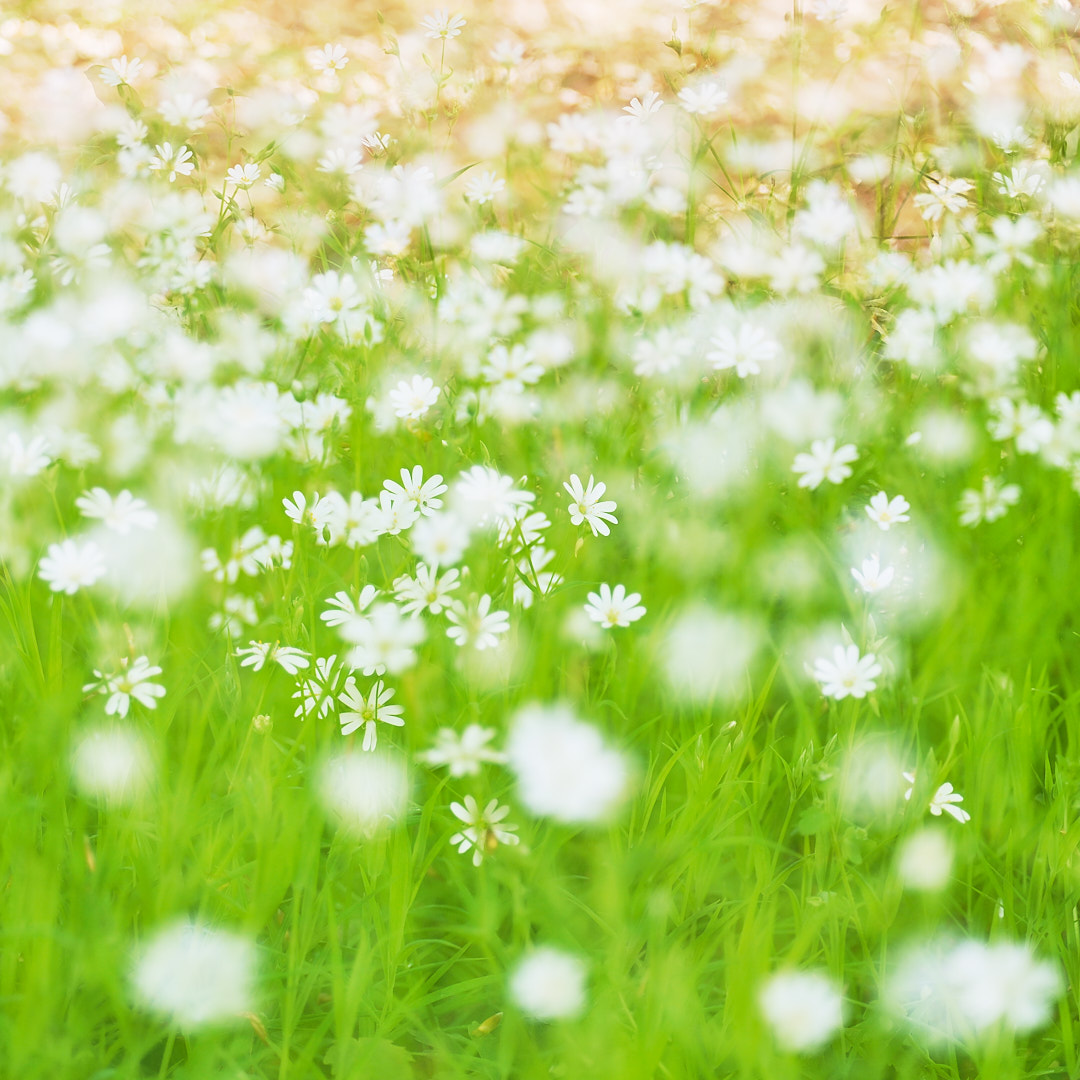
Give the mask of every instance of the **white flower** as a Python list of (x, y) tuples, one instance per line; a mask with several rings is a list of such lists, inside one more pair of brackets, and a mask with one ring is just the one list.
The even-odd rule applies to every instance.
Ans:
[(1003, 517), (1010, 506), (1015, 505), (1019, 500), (1021, 492), (1019, 486), (1014, 484), (1003, 484), (997, 479), (990, 477), (984, 477), (982, 490), (967, 489), (963, 492), (958, 505), (961, 525), (972, 528), (984, 521), (991, 522)]
[(758, 1004), (762, 1014), (777, 1040), (785, 1049), (799, 1053), (811, 1052), (826, 1043), (843, 1025), (843, 999), (833, 980), (824, 973), (814, 972), (789, 971), (774, 974), (761, 987), (758, 994)]
[(259, 178), (262, 172), (258, 163), (248, 163), (234, 166), (228, 169), (226, 175), (228, 180), (239, 189), (249, 189)]
[(654, 115), (663, 107), (664, 103), (659, 94), (654, 91), (648, 91), (640, 98), (634, 96), (629, 105), (623, 107), (623, 112), (628, 113), (630, 117), (639, 120), (647, 120), (650, 116)]
[(545, 1021), (576, 1017), (585, 1007), (585, 992), (586, 970), (580, 959), (559, 949), (545, 946), (534, 949), (521, 960), (510, 977), (509, 988), (511, 997), (523, 1012), (535, 1019)]
[(941, 219), (946, 212), (957, 213), (969, 205), (966, 193), (975, 187), (971, 182), (963, 179), (944, 178), (940, 181), (927, 177), (926, 182), (928, 192), (914, 197), (914, 205), (919, 209), (924, 220), (935, 222)]
[(380, 721), (395, 726), (404, 726), (403, 706), (389, 704), (395, 693), (394, 689), (385, 686), (381, 679), (375, 681), (366, 699), (358, 689), (354, 677), (350, 675), (338, 700), (349, 710), (340, 713), (341, 731), (343, 735), (351, 734), (363, 726), (364, 734), (362, 750), (366, 752), (375, 750), (377, 743), (376, 721)]
[(735, 333), (727, 327), (719, 327), (711, 338), (711, 344), (716, 347), (705, 355), (716, 370), (734, 368), (739, 379), (761, 372), (761, 363), (769, 363), (778, 356), (780, 349), (778, 342), (761, 327), (749, 322), (743, 322)]
[(866, 594), (871, 595), (883, 590), (891, 584), (895, 572), (892, 566), (881, 568), (878, 554), (873, 554), (862, 561), (861, 568), (852, 567), (851, 572), (858, 585)]
[(239, 1020), (252, 1009), (256, 954), (254, 945), (247, 938), (188, 922), (182, 922), (159, 932), (139, 952), (132, 979), (135, 994), (141, 1006), (165, 1016), (184, 1030), (222, 1022)]
[(487, 593), (468, 607), (459, 601), (452, 603), (446, 610), (447, 619), (453, 624), (445, 633), (460, 647), (471, 645), (479, 651), (494, 647), (498, 644), (497, 635), (506, 633), (509, 629), (509, 613), (499, 610), (491, 611), (492, 599)]
[(489, 54), (491, 61), (497, 65), (512, 68), (521, 64), (524, 58), (525, 48), (523, 44), (510, 40), (504, 40), (497, 43), (491, 50)]
[(380, 593), (373, 585), (368, 585), (361, 591), (358, 601), (354, 601), (348, 592), (340, 591), (326, 601), (328, 607), (320, 615), (320, 619), (330, 628), (363, 621), (363, 614)]
[(600, 586), (598, 593), (590, 592), (584, 609), (589, 619), (606, 628), (626, 627), (646, 614), (646, 609), (638, 604), (642, 596), (638, 593), (627, 594), (622, 584), (617, 584), (613, 589), (605, 583)]
[(509, 349), (504, 345), (495, 345), (480, 373), (488, 383), (518, 393), (523, 393), (526, 385), (533, 385), (544, 375), (544, 368), (534, 360), (533, 355), (527, 347), (518, 344)]
[(427, 611), (437, 615), (450, 605), (449, 594), (460, 586), (458, 570), (452, 568), (438, 578), (437, 570), (421, 563), (417, 566), (415, 579), (405, 574), (394, 581), (395, 596), (406, 614), (417, 615)]
[(189, 93), (181, 93), (169, 100), (162, 102), (160, 110), (162, 116), (168, 124), (196, 131), (202, 127), (211, 108), (208, 100)]
[(1053, 423), (1039, 407), (1029, 402), (1023, 401), (1018, 404), (1008, 398), (1000, 398), (990, 403), (994, 414), (990, 427), (991, 435), (997, 440), (1015, 439), (1016, 448), (1019, 453), (1035, 453), (1052, 440), (1054, 433)]
[(162, 672), (162, 667), (151, 665), (145, 655), (137, 658), (129, 667), (127, 658), (121, 659), (121, 670), (117, 673), (104, 674), (95, 669), (93, 673), (98, 681), (83, 685), (83, 692), (96, 692), (109, 696), (104, 710), (107, 715), (117, 715), (122, 718), (127, 716), (132, 698), (148, 709), (156, 709), (156, 699), (164, 696), (166, 692), (165, 686), (148, 681)]
[(110, 802), (122, 804), (129, 802), (145, 788), (151, 769), (151, 758), (143, 740), (136, 732), (122, 728), (102, 728), (83, 735), (73, 747), (71, 765), (75, 784), (84, 795), (90, 798), (101, 798)]
[(897, 862), (897, 871), (906, 889), (918, 891), (937, 891), (945, 887), (951, 874), (953, 855), (952, 845), (944, 831), (936, 826), (922, 829), (908, 837), (901, 847)]
[(853, 474), (848, 464), (858, 458), (857, 448), (852, 443), (837, 447), (833, 437), (821, 440), (813, 440), (809, 453), (802, 452), (796, 455), (792, 468), (793, 472), (801, 474), (797, 486), (814, 490), (825, 480), (837, 485)]
[(103, 67), (99, 73), (99, 79), (108, 86), (116, 86), (133, 83), (137, 79), (142, 67), (142, 60), (138, 58), (129, 59), (124, 55), (119, 58), (110, 59), (108, 68)]
[(389, 535), (396, 535), (408, 529), (418, 520), (419, 515), (412, 500), (394, 498), (388, 491), (384, 490), (379, 493), (378, 512), (379, 533)]
[(80, 588), (93, 585), (106, 573), (106, 565), (103, 550), (93, 541), (79, 541), (69, 539), (49, 545), (46, 556), (39, 561), (38, 576), (49, 585), (52, 591), (74, 595)]
[(715, 82), (699, 83), (696, 87), (686, 87), (678, 93), (678, 99), (683, 109), (691, 115), (711, 116), (720, 111), (728, 100), (728, 94), (726, 90), (720, 83)]
[(390, 391), (389, 399), (393, 407), (394, 415), (403, 419), (418, 419), (424, 416), (435, 403), (439, 396), (440, 390), (429, 377), (415, 375), (409, 380), (402, 380)]
[(150, 159), (148, 166), (151, 171), (159, 171), (168, 173), (169, 182), (175, 181), (177, 175), (189, 175), (195, 168), (190, 149), (185, 146), (177, 147), (175, 151), (170, 143), (166, 142), (155, 147), (155, 154)]
[(675, 698), (703, 704), (717, 698), (725, 702), (735, 702), (748, 691), (755, 659), (764, 641), (764, 631), (757, 619), (735, 612), (718, 611), (697, 602), (682, 608), (668, 629), (661, 647), (661, 655), (668, 689)]
[(329, 759), (322, 767), (319, 778), (320, 794), (324, 806), (348, 832), (367, 838), (397, 820), (405, 811), (408, 800), (408, 780), (404, 761), (381, 752), (371, 753), (346, 752)]
[(946, 782), (939, 787), (931, 799), (929, 807), (930, 813), (934, 816), (941, 816), (943, 812), (948, 814), (962, 824), (970, 820), (970, 814), (955, 804), (963, 802), (963, 796), (955, 792), (951, 783)]
[(998, 192), (1010, 199), (1029, 198), (1038, 194), (1046, 184), (1045, 168), (1041, 163), (1031, 164), (1021, 162), (1012, 168), (1011, 173), (994, 172), (992, 179), (998, 186)]
[(255, 625), (259, 619), (254, 599), (238, 594), (225, 597), (220, 610), (211, 615), (208, 624), (210, 629), (234, 638), (240, 634), (245, 626)]
[(241, 667), (251, 667), (255, 672), (260, 671), (267, 662), (276, 662), (291, 675), (295, 675), (298, 670), (305, 669), (309, 666), (308, 654), (297, 648), (249, 640), (248, 646), (236, 650), (235, 655), (242, 658)]
[(463, 854), (471, 849), (473, 853), (472, 860), (474, 866), (479, 867), (485, 856), (493, 852), (499, 843), (514, 845), (519, 844), (519, 838), (514, 833), (518, 826), (500, 824), (510, 812), (510, 806), (499, 806), (498, 799), (493, 799), (481, 810), (476, 801), (470, 794), (464, 797), (464, 804), (457, 802), (451, 803), (450, 810), (466, 827), (450, 837), (450, 843), (456, 845), (459, 854)]
[(459, 15), (451, 15), (444, 9), (438, 9), (433, 13), (426, 16), (421, 20), (421, 25), (425, 28), (427, 38), (444, 39), (460, 36), (461, 28), (466, 25), (466, 20)]
[(867, 513), (871, 520), (875, 522), (881, 530), (888, 531), (892, 525), (907, 522), (911, 519), (907, 513), (911, 506), (903, 496), (897, 495), (890, 500), (885, 492), (880, 492), (871, 498), (869, 505), (865, 507)]
[(423, 466), (417, 465), (410, 471), (404, 468), (400, 470), (401, 484), (391, 480), (383, 481), (383, 487), (396, 500), (404, 499), (412, 502), (418, 514), (429, 517), (437, 510), (442, 508), (444, 502), (438, 497), (448, 490), (441, 475), (436, 474), (425, 481)]
[(811, 0), (807, 8), (816, 18), (825, 22), (838, 22), (848, 12), (848, 0)]
[(10, 432), (7, 437), (3, 450), (3, 454), (7, 461), (9, 472), (14, 476), (34, 476), (46, 468), (52, 461), (47, 440), (40, 436), (34, 436), (26, 444), (16, 432)]
[(470, 179), (465, 186), (465, 193), (468, 200), (478, 205), (482, 205), (493, 201), (495, 196), (505, 188), (506, 181), (498, 177), (494, 171), (485, 171), (477, 176)]
[(568, 508), (572, 524), (576, 526), (587, 523), (590, 527), (594, 536), (611, 534), (608, 523), (617, 524), (618, 520), (612, 512), (617, 508), (617, 504), (610, 500), (600, 500), (607, 488), (604, 483), (594, 483), (594, 478), (590, 476), (587, 486), (583, 486), (577, 474), (572, 474), (568, 483), (564, 481), (563, 486), (572, 500)]
[(513, 520), (519, 508), (535, 502), (534, 493), (517, 489), (512, 478), (499, 473), (497, 469), (488, 466), (476, 465), (457, 476), (452, 494), (453, 507), (459, 511), (467, 523), (477, 525)]
[(85, 517), (102, 520), (106, 527), (125, 536), (132, 528), (153, 529), (158, 521), (158, 516), (143, 499), (136, 498), (126, 489), (113, 497), (105, 488), (95, 487), (85, 492), (75, 500), (75, 505)]
[(317, 709), (319, 718), (325, 718), (335, 707), (334, 697), (336, 693), (341, 674), (337, 666), (337, 655), (316, 658), (313, 674), (299, 679), (292, 698), (299, 702), (294, 712), (295, 718), (305, 718)]
[(342, 70), (349, 61), (347, 51), (343, 45), (327, 43), (322, 49), (311, 49), (306, 53), (308, 62), (313, 69), (320, 73)]
[(624, 795), (629, 784), (629, 767), (623, 755), (608, 745), (597, 728), (580, 720), (565, 706), (528, 705), (517, 711), (513, 719), (506, 748), (509, 769), (515, 774), (520, 801), (532, 812), (568, 824), (595, 822), (607, 817)]
[(346, 147), (335, 147), (328, 150), (317, 162), (318, 171), (330, 174), (338, 173), (346, 177), (351, 177), (362, 169), (362, 153), (354, 148)]
[(861, 657), (857, 645), (835, 646), (832, 661), (821, 657), (815, 661), (813, 676), (822, 686), (822, 695), (839, 700), (849, 696), (861, 699), (876, 688), (875, 678), (883, 671), (872, 652)]
[[(970, 820), (970, 814), (955, 804), (963, 801), (963, 797), (955, 792), (951, 783), (945, 782), (937, 789), (930, 801), (928, 808), (933, 816), (941, 816), (943, 812), (947, 813), (960, 823), (963, 824)], [(916, 780), (916, 775), (914, 771), (902, 773), (909, 785), (904, 795), (905, 800), (910, 801)]]
[(400, 674), (412, 666), (416, 659), (415, 647), (425, 639), (426, 632), (423, 622), (405, 615), (393, 603), (382, 603), (375, 606), (365, 618), (347, 623), (338, 630), (343, 638), (354, 645), (347, 658), (348, 665), (362, 670), (365, 675)]
[(298, 525), (309, 525), (323, 539), (324, 529), (331, 527), (341, 518), (341, 504), (328, 496), (322, 500), (318, 492), (314, 493), (310, 505), (302, 492), (294, 491), (292, 499), (284, 498), (282, 503), (288, 518)]
[(938, 939), (912, 949), (888, 970), (883, 997), (889, 1007), (931, 1043), (993, 1037), (1000, 1027), (1023, 1034), (1041, 1026), (1049, 1021), (1054, 1002), (1060, 993), (1062, 981), (1057, 965), (1036, 959), (1026, 945), (1007, 941), (988, 943), (973, 940), (955, 941)]
[(422, 519), (410, 530), (410, 541), (416, 556), (432, 566), (451, 566), (461, 561), (470, 541), (469, 527), (454, 513), (438, 513)]
[(452, 729), (444, 727), (437, 730), (435, 746), (419, 755), (420, 759), (432, 767), (447, 766), (451, 777), (458, 777), (478, 774), (484, 762), (505, 763), (506, 755), (488, 746), (496, 734), (494, 729), (486, 728), (474, 723), (468, 725), (460, 735)]

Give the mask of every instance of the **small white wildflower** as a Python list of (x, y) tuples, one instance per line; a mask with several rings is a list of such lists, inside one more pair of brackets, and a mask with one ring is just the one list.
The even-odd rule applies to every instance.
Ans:
[(608, 629), (616, 627), (626, 627), (639, 619), (646, 613), (646, 609), (639, 604), (641, 593), (626, 593), (625, 587), (619, 583), (613, 588), (605, 583), (600, 585), (599, 592), (589, 592), (584, 612), (593, 621)]
[(887, 531), (895, 524), (907, 522), (911, 519), (907, 513), (910, 508), (908, 501), (903, 496), (897, 495), (890, 500), (885, 492), (880, 492), (872, 497), (865, 509), (867, 514), (881, 530)]
[(824, 696), (840, 700), (849, 696), (861, 699), (876, 688), (875, 678), (883, 671), (873, 652), (860, 656), (858, 647), (854, 645), (835, 647), (832, 660), (820, 658), (815, 661), (813, 674), (815, 679), (822, 684), (821, 691)]
[(510, 806), (500, 806), (497, 799), (492, 799), (482, 810), (471, 795), (466, 795), (463, 803), (453, 802), (450, 807), (451, 811), (465, 827), (450, 837), (450, 843), (457, 846), (458, 853), (463, 854), (472, 849), (472, 864), (478, 868), (485, 857), (493, 852), (499, 844), (516, 845), (520, 839), (514, 834), (518, 826), (503, 824), (504, 819), (510, 812)]

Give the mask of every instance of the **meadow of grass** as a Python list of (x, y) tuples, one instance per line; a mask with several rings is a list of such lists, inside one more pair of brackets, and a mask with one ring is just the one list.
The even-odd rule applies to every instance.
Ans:
[(0, 1079), (459, 1078), (1063, 1078), (1080, 1076), (1080, 666), (1080, 528), (1079, 15), (1068, 0), (891, 4), (862, 0), (506, 4), (437, 12), (405, 4), (155, 8), (117, 3), (14, 3), (0, 37)]

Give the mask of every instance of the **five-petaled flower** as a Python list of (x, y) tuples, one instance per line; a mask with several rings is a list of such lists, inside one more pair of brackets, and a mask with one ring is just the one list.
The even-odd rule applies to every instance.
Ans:
[(498, 799), (492, 799), (482, 810), (472, 795), (466, 795), (463, 803), (453, 802), (450, 808), (452, 812), (465, 827), (450, 837), (450, 843), (457, 845), (458, 852), (463, 854), (471, 849), (473, 866), (479, 867), (485, 856), (494, 852), (499, 844), (517, 845), (520, 839), (514, 834), (518, 826), (501, 824), (510, 812), (510, 806), (499, 806)]
[(568, 483), (564, 481), (563, 486), (571, 499), (569, 510), (572, 524), (576, 526), (585, 523), (589, 525), (594, 535), (610, 535), (610, 528), (608, 523), (617, 524), (618, 520), (612, 512), (618, 507), (615, 501), (602, 499), (607, 487), (603, 482), (595, 483), (591, 474), (587, 485), (583, 486), (580, 479), (576, 474), (572, 474)]
[(809, 453), (803, 452), (796, 454), (792, 468), (793, 472), (801, 474), (797, 485), (813, 490), (826, 480), (837, 485), (853, 474), (849, 464), (858, 458), (858, 452), (854, 444), (847, 444), (837, 447), (833, 436), (826, 439), (813, 441)]
[(605, 628), (626, 627), (646, 614), (646, 608), (640, 605), (641, 593), (627, 593), (623, 584), (618, 584), (613, 588), (606, 583), (600, 585), (598, 592), (589, 592), (585, 610), (587, 617)]
[(861, 656), (857, 646), (853, 644), (846, 646), (835, 646), (832, 659), (819, 658), (815, 661), (813, 673), (815, 680), (822, 684), (822, 695), (839, 700), (849, 697), (862, 698), (876, 688), (875, 678), (882, 673), (882, 667), (872, 652)]

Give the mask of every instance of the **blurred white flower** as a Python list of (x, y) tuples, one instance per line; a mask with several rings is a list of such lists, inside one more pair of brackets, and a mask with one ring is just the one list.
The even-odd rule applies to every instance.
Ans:
[(938, 827), (922, 828), (905, 839), (900, 849), (897, 860), (897, 872), (906, 889), (931, 892), (940, 890), (946, 886), (951, 874), (953, 858), (952, 844), (944, 831)]
[(666, 633), (662, 649), (663, 664), (668, 688), (675, 698), (702, 703), (715, 699), (727, 702), (740, 700), (751, 690), (751, 676), (754, 662), (763, 642), (763, 630), (757, 619), (742, 614), (715, 610), (702, 604), (693, 604), (680, 612)]
[(419, 754), (420, 760), (433, 767), (447, 766), (451, 777), (457, 777), (480, 774), (482, 763), (504, 763), (507, 756), (489, 745), (496, 735), (496, 730), (473, 723), (467, 726), (460, 734), (452, 729), (443, 727), (437, 731), (435, 744), (430, 749)]
[(895, 572), (893, 566), (881, 567), (878, 554), (872, 554), (862, 561), (861, 567), (852, 567), (851, 572), (856, 582), (865, 594), (871, 595), (883, 590), (891, 584)]
[(506, 749), (508, 765), (516, 777), (519, 799), (531, 812), (568, 824), (595, 822), (608, 817), (626, 793), (630, 777), (627, 761), (619, 751), (609, 746), (596, 727), (579, 720), (567, 706), (533, 704), (519, 709), (512, 719)]
[(159, 931), (138, 950), (132, 976), (134, 994), (140, 1006), (163, 1016), (183, 1030), (234, 1021), (246, 1022), (244, 1016), (252, 1010), (256, 960), (255, 946), (247, 937), (185, 921)]
[(79, 737), (72, 749), (71, 764), (74, 782), (81, 793), (90, 798), (100, 798), (119, 804), (128, 803), (145, 789), (151, 774), (151, 757), (143, 739), (135, 730), (119, 727), (106, 727), (93, 730)]
[(375, 605), (366, 617), (344, 623), (339, 629), (341, 636), (353, 646), (346, 659), (350, 667), (362, 670), (365, 676), (402, 673), (416, 662), (415, 648), (427, 637), (423, 621), (405, 615), (392, 602)]
[(852, 471), (848, 464), (858, 459), (858, 452), (854, 444), (847, 444), (837, 447), (833, 436), (826, 439), (813, 441), (809, 453), (802, 452), (796, 455), (792, 468), (793, 472), (800, 474), (798, 486), (813, 490), (826, 480), (837, 485), (852, 475)]
[(497, 177), (497, 174), (491, 171), (486, 171), (467, 181), (465, 187), (466, 198), (471, 202), (480, 205), (492, 202), (497, 194), (505, 188), (506, 180)]
[(320, 797), (324, 807), (345, 830), (362, 837), (368, 837), (398, 820), (405, 811), (408, 799), (408, 782), (404, 759), (383, 753), (344, 752), (327, 760), (321, 768), (318, 780)]
[(75, 500), (75, 504), (85, 518), (100, 519), (107, 528), (124, 536), (133, 529), (153, 529), (158, 521), (158, 515), (150, 509), (145, 501), (135, 497), (126, 489), (113, 496), (105, 488), (95, 487), (85, 492)]
[(466, 25), (466, 20), (458, 14), (451, 15), (444, 9), (437, 9), (434, 13), (427, 15), (421, 20), (421, 24), (425, 29), (427, 38), (440, 39), (446, 39), (459, 36), (462, 28)]
[(101, 548), (92, 541), (67, 540), (49, 545), (47, 553), (39, 562), (38, 574), (49, 586), (52, 591), (73, 595), (81, 588), (93, 585), (106, 573), (106, 562)]
[(402, 380), (390, 391), (389, 398), (396, 416), (403, 419), (419, 419), (425, 415), (438, 399), (440, 390), (429, 377), (415, 375), (409, 380)]
[(509, 613), (501, 610), (491, 611), (492, 601), (491, 595), (485, 594), (478, 599), (474, 599), (467, 607), (462, 601), (452, 601), (446, 610), (447, 619), (453, 624), (445, 632), (459, 647), (470, 646), (480, 651), (498, 646), (498, 635), (509, 632)]
[(774, 974), (758, 990), (758, 1005), (777, 1042), (785, 1049), (799, 1053), (809, 1053), (824, 1045), (843, 1026), (843, 999), (833, 979), (824, 973), (812, 971), (787, 971)]
[(344, 45), (327, 43), (322, 49), (309, 49), (306, 54), (309, 65), (316, 71), (320, 73), (341, 71), (350, 61)]
[(510, 995), (519, 1008), (530, 1017), (543, 1021), (572, 1018), (583, 1012), (586, 1002), (585, 988), (586, 974), (584, 964), (577, 956), (549, 946), (543, 946), (533, 950), (520, 961), (512, 973), (509, 982)]
[(1005, 941), (986, 943), (978, 941), (938, 939), (907, 950), (886, 974), (883, 999), (892, 1012), (910, 1025), (914, 1033), (932, 1045), (947, 1042), (976, 1042), (993, 1037), (999, 1029), (1022, 1033), (1036, 1029), (1049, 1021), (1054, 1001), (1062, 989), (1061, 973), (1055, 964), (1036, 959), (1027, 945)]
[(720, 111), (728, 102), (728, 91), (718, 82), (704, 82), (692, 87), (685, 87), (677, 94), (680, 105), (687, 113), (706, 117), (714, 115)]

